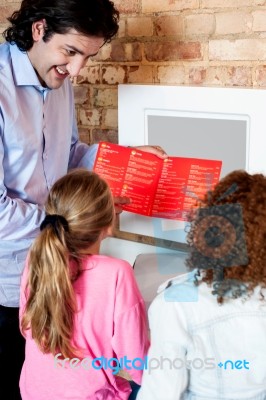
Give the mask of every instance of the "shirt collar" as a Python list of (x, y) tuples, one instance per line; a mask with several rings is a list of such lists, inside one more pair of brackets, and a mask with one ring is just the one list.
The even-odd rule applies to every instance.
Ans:
[(43, 92), (51, 89), (45, 88), (41, 85), (37, 75), (32, 65), (26, 52), (19, 50), (16, 44), (10, 45), (10, 51), (12, 63), (13, 73), (14, 79), (18, 87), (19, 86), (33, 86), (37, 89)]

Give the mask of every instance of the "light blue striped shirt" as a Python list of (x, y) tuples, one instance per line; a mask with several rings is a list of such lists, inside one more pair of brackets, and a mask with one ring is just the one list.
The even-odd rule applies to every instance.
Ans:
[(69, 79), (65, 79), (64, 84), (59, 89), (53, 90), (42, 87), (26, 53), (19, 50), (16, 45), (5, 43), (0, 46), (0, 304), (11, 307), (17, 307), (19, 303), (19, 293), (20, 279), (28, 249), (39, 230), (39, 226), (45, 215), (43, 206), (49, 190), (55, 181), (66, 173), (69, 169), (77, 167), (85, 167), (92, 169), (97, 146), (89, 146), (79, 141), (75, 116), (73, 90)]

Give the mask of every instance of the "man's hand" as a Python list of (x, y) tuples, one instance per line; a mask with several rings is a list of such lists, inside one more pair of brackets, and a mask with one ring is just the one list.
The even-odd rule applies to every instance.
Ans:
[(114, 201), (115, 211), (116, 215), (120, 214), (123, 211), (122, 206), (130, 203), (130, 198), (126, 197), (122, 197), (121, 196), (117, 197), (114, 197)]
[(159, 158), (164, 159), (168, 157), (167, 153), (159, 146), (151, 145), (146, 145), (142, 146), (131, 146), (143, 151), (148, 152), (154, 154), (159, 157)]

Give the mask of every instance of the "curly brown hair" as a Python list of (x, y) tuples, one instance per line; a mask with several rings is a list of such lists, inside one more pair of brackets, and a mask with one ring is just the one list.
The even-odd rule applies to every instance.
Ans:
[[(266, 288), (266, 177), (261, 174), (252, 175), (242, 170), (237, 170), (229, 174), (220, 181), (213, 190), (207, 193), (196, 211), (192, 214), (190, 231), (188, 235), (188, 242), (191, 247), (191, 252), (187, 262), (190, 267), (205, 271), (202, 278), (199, 282), (206, 282), (210, 285), (216, 281), (239, 282), (250, 294), (257, 285)], [(225, 291), (218, 291), (218, 302), (222, 304)], [(241, 295), (241, 290), (235, 292), (232, 297), (236, 298)], [(212, 230), (211, 239), (206, 236), (208, 231)], [(217, 236), (215, 237), (215, 228)]]

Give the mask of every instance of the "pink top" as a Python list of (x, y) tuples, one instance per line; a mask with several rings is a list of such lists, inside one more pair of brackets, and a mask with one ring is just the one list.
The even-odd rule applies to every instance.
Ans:
[[(118, 361), (114, 360), (114, 367), (111, 363), (110, 358), (123, 359), (123, 369), (128, 370), (134, 381), (140, 384), (142, 375), (142, 368), (149, 344), (147, 332), (147, 324), (145, 306), (134, 277), (132, 267), (125, 261), (100, 255), (91, 255), (84, 262), (81, 275), (74, 284), (79, 312), (76, 314), (74, 335), (73, 339), (81, 349), (85, 349), (85, 360), (77, 358), (64, 362), (58, 360), (51, 354), (43, 354), (38, 348), (31, 336), (31, 331), (26, 332), (26, 355), (20, 378), (20, 389), (23, 400), (89, 400), (124, 400), (128, 399), (131, 390), (127, 381), (113, 374)], [(27, 266), (22, 277), (20, 307), (21, 315), (26, 304), (25, 288), (27, 277)], [(136, 358), (142, 359), (134, 361), (132, 369), (132, 361)], [(94, 359), (98, 358), (98, 362)]]

